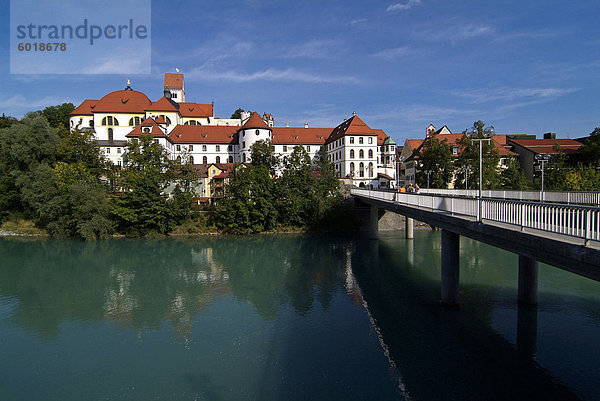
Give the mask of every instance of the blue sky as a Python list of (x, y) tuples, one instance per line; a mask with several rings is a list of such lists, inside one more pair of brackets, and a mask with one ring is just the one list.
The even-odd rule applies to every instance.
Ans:
[[(552, 131), (565, 138), (587, 136), (600, 122), (600, 30), (597, 23), (600, 7), (597, 1), (461, 1), (439, 0), (361, 1), (189, 1), (176, 0), (168, 2), (152, 1), (152, 73), (145, 75), (112, 74), (106, 75), (11, 75), (9, 71), (9, 14), (2, 14), (0, 50), (0, 113), (21, 117), (26, 111), (64, 102), (78, 103), (87, 98), (98, 99), (108, 92), (124, 88), (127, 79), (131, 79), (133, 88), (145, 92), (153, 101), (162, 96), (162, 74), (179, 68), (185, 75), (186, 100), (204, 103), (215, 102), (216, 116), (227, 117), (238, 107), (273, 114), (276, 125), (335, 126), (356, 112), (371, 128), (381, 128), (400, 144), (407, 138), (422, 138), (429, 122), (439, 127), (445, 124), (454, 132), (461, 132), (478, 119), (495, 126), (497, 133), (525, 133), (539, 135)], [(136, 54), (120, 56), (116, 53), (113, 62), (115, 71)], [(0, 0), (1, 9), (8, 10), (9, 0)]]

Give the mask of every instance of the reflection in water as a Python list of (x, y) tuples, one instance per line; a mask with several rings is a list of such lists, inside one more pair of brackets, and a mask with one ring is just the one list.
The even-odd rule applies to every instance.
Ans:
[[(0, 353), (8, 363), (0, 364), (0, 399), (17, 394), (24, 399), (250, 399), (349, 399), (472, 400), (598, 398), (598, 352), (587, 350), (600, 334), (600, 288), (569, 274), (540, 267), (540, 306), (523, 308), (516, 304), (516, 264), (497, 251), (476, 242), (461, 240), (461, 308), (447, 308), (439, 303), (439, 257), (441, 245), (439, 232), (416, 232), (415, 240), (404, 240), (402, 233), (380, 235), (381, 240), (319, 236), (266, 236), (175, 239), (151, 241), (124, 239), (85, 243), (76, 241), (0, 239)], [(556, 341), (567, 337), (565, 326), (578, 331), (575, 341)], [(59, 392), (64, 388), (79, 389), (69, 398)], [(579, 356), (574, 368), (571, 364), (571, 352)], [(568, 314), (568, 325), (559, 319)]]

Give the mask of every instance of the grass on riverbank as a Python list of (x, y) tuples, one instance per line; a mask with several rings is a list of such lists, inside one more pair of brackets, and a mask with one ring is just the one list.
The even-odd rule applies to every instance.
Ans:
[(37, 236), (48, 236), (47, 230), (37, 227), (33, 221), (29, 220), (21, 219), (16, 220), (8, 221), (3, 223), (0, 227), (0, 232), (7, 235)]

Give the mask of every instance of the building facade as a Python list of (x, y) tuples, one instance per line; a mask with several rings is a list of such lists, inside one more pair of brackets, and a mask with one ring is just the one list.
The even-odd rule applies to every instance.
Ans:
[(186, 102), (183, 73), (166, 73), (164, 77), (163, 96), (153, 103), (144, 93), (132, 89), (129, 80), (126, 89), (111, 92), (98, 100), (86, 99), (70, 115), (70, 129), (89, 130), (93, 132), (105, 156), (116, 166), (123, 166), (126, 161), (126, 145), (128, 140), (143, 135), (150, 135), (167, 150), (170, 158), (183, 160), (198, 165), (251, 162), (251, 147), (256, 142), (266, 140), (272, 142), (276, 154), (283, 158), (290, 154), (296, 146), (303, 146), (314, 164), (317, 160), (322, 145), (340, 177), (344, 177), (356, 186), (376, 188), (396, 186), (396, 143), (381, 130), (371, 128), (355, 114), (334, 128), (314, 128), (305, 123), (303, 127), (277, 127), (271, 114), (265, 113), (262, 117), (256, 113), (243, 112), (240, 119), (233, 118), (223, 119), (214, 116), (214, 105)]

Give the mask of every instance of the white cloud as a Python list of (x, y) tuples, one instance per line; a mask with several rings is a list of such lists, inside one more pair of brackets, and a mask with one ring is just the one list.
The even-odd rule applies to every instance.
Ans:
[(312, 40), (295, 47), (288, 51), (286, 57), (291, 57), (328, 58), (340, 53), (340, 49), (342, 45), (339, 41), (333, 40)]
[(357, 78), (349, 76), (337, 76), (314, 74), (298, 71), (293, 68), (283, 69), (270, 68), (263, 70), (250, 73), (232, 70), (216, 71), (203, 66), (193, 69), (186, 73), (186, 80), (202, 80), (207, 81), (218, 80), (236, 82), (271, 81), (279, 81), (315, 83), (350, 83), (355, 84), (360, 82)]
[(504, 87), (499, 87), (495, 88), (480, 88), (456, 91), (452, 91), (451, 94), (469, 99), (473, 103), (526, 100), (528, 104), (532, 102), (537, 103), (545, 101), (553, 100), (561, 96), (577, 91), (577, 88), (526, 88)]
[(408, 2), (404, 3), (396, 3), (389, 6), (386, 10), (388, 12), (392, 12), (408, 10), (420, 4), (421, 4), (421, 0), (408, 0)]
[(467, 39), (479, 36), (490, 35), (494, 33), (493, 28), (487, 25), (477, 24), (469, 24), (460, 27), (457, 32), (459, 37)]
[(413, 54), (416, 52), (407, 46), (402, 46), (400, 47), (384, 49), (372, 55), (375, 57), (386, 59), (393, 59), (395, 58)]

